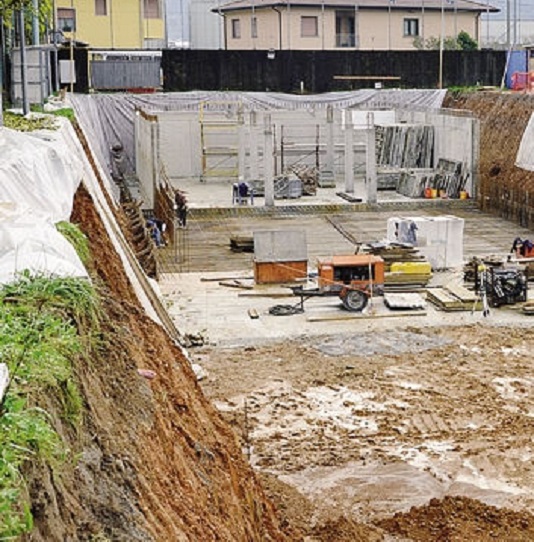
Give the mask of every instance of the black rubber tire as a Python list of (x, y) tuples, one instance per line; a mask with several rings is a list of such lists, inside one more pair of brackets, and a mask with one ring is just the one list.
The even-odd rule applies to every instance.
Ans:
[(346, 310), (353, 312), (360, 312), (367, 306), (368, 302), (368, 298), (367, 294), (359, 290), (348, 290), (342, 298), (343, 305)]

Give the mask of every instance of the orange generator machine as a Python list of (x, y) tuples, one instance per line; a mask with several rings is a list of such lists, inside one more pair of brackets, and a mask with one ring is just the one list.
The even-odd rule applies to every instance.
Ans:
[(306, 299), (319, 296), (338, 296), (347, 310), (355, 312), (361, 311), (366, 307), (371, 296), (384, 294), (385, 266), (384, 261), (381, 257), (369, 254), (355, 254), (353, 255), (338, 255), (326, 260), (319, 260), (318, 265), (318, 286), (314, 288), (293, 287), (292, 292), (301, 297), (301, 307)]

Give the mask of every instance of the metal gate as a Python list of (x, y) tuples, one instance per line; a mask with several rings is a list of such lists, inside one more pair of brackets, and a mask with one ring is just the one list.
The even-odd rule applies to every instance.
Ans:
[(90, 63), (90, 74), (91, 88), (98, 90), (131, 90), (140, 89), (147, 90), (156, 89), (161, 87), (161, 59), (158, 57), (135, 57), (123, 59), (117, 59), (116, 56), (101, 60), (92, 60)]

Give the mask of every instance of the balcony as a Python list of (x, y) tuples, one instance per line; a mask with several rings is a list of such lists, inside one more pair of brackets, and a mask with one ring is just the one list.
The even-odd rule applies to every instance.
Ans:
[(356, 47), (356, 37), (354, 33), (336, 33), (336, 47), (342, 48), (346, 47), (348, 48), (352, 47), (352, 48)]

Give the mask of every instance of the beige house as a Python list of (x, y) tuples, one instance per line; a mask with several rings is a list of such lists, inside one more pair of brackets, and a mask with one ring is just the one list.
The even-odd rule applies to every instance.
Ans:
[(326, 50), (349, 49), (374, 50), (415, 50), (414, 39), (425, 40), (432, 38), (439, 40), (443, 32), (443, 37), (453, 37), (464, 31), (478, 42), (480, 35), (480, 13), (500, 11), (488, 4), (466, 0), (289, 0), (285, 2), (278, 0), (237, 0), (213, 10), (224, 18), (225, 48), (232, 50), (270, 49), (281, 50)]

